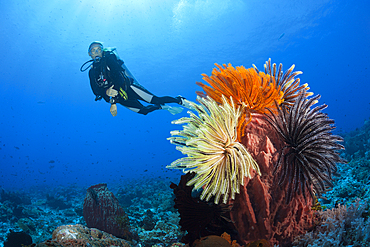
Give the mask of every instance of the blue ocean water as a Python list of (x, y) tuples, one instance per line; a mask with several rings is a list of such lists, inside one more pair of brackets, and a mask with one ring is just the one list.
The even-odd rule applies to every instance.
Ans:
[(346, 132), (361, 126), (370, 116), (370, 58), (370, 18), (368, 14), (370, 3), (364, 0), (354, 2), (342, 1), (314, 1), (166, 0), (105, 1), (97, 0), (63, 0), (15, 0), (1, 2), (1, 38), (0, 129), (0, 186), (5, 189), (77, 185), (87, 186), (102, 182), (116, 185), (126, 179), (178, 178), (181, 172), (164, 168), (182, 155), (166, 138), (170, 136), (170, 131), (181, 127), (172, 125), (171, 121), (187, 115), (185, 111), (175, 117), (166, 111), (157, 111), (145, 116), (137, 114), (119, 105), (117, 117), (110, 116), (109, 105), (103, 101), (95, 102), (89, 83), (87, 72), (81, 73), (78, 68), (90, 58), (87, 54), (88, 45), (95, 40), (103, 41), (106, 47), (116, 47), (120, 56), (139, 82), (156, 95), (182, 96), (195, 101), (197, 90), (202, 90), (194, 83), (202, 80), (202, 73), (210, 74), (215, 63), (251, 67), (253, 63), (262, 71), (264, 62), (271, 58), (273, 63), (282, 63), (287, 70), (294, 63), (297, 70), (303, 71), (300, 82), (308, 83), (313, 93), (323, 95), (320, 102), (330, 105), (325, 111), (336, 123), (337, 129)]

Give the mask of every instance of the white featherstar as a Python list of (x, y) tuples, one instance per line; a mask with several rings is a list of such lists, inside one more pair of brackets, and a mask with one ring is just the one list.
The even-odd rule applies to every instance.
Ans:
[(232, 99), (228, 100), (222, 95), (222, 104), (220, 105), (209, 97), (204, 98), (198, 97), (197, 100), (202, 104), (200, 105), (190, 102), (192, 106), (197, 112), (199, 116), (188, 110), (190, 117), (186, 117), (173, 121), (174, 124), (185, 124), (182, 131), (172, 131), (169, 139), (172, 143), (177, 145), (177, 149), (187, 156), (179, 159), (171, 163), (167, 168), (183, 169), (184, 173), (195, 172), (196, 176), (187, 183), (188, 186), (194, 185), (194, 190), (204, 188), (200, 198), (208, 201), (215, 195), (214, 201), (217, 205), (222, 196), (222, 203), (227, 203), (229, 198), (235, 199), (235, 194), (239, 192), (240, 185), (244, 185), (244, 177), (251, 177), (250, 169), (254, 169), (260, 176), (260, 171), (258, 165), (244, 146), (237, 141), (237, 131), (238, 121), (244, 106), (236, 108)]

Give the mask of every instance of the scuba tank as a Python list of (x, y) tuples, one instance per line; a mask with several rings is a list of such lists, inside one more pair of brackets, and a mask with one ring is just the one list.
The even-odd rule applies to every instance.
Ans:
[(121, 71), (122, 75), (126, 80), (126, 78), (131, 82), (129, 83), (134, 84), (142, 88), (143, 88), (138, 82), (131, 72), (129, 70), (125, 65), (122, 59), (121, 60), (117, 52), (116, 48), (104, 48), (104, 50), (102, 51), (109, 53), (109, 54), (113, 54), (116, 58), (118, 63), (121, 67), (122, 68)]
[(106, 48), (107, 50), (108, 51), (115, 55), (116, 58), (122, 69), (121, 72), (122, 76), (129, 81), (129, 83), (134, 85), (139, 88), (148, 93), (151, 94), (150, 91), (143, 87), (137, 80), (130, 71), (125, 65), (123, 61), (124, 60), (121, 60), (116, 50), (116, 48)]

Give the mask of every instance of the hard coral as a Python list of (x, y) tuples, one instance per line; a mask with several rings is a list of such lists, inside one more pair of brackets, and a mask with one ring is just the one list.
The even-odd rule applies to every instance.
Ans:
[(195, 190), (203, 187), (203, 191), (201, 195), (201, 199), (209, 200), (213, 195), (216, 205), (223, 196), (223, 203), (227, 202), (229, 198), (234, 199), (236, 193), (239, 193), (239, 188), (244, 182), (244, 177), (252, 177), (252, 168), (259, 174), (259, 169), (257, 164), (252, 158), (246, 148), (236, 140), (237, 138), (236, 128), (242, 109), (235, 106), (233, 101), (229, 102), (225, 97), (222, 97), (222, 105), (218, 105), (215, 101), (208, 97), (204, 98), (197, 97), (201, 105), (191, 103), (198, 113), (198, 117), (194, 113), (190, 113), (190, 118), (182, 118), (172, 123), (179, 124), (186, 124), (183, 131), (171, 131), (172, 137), (168, 138), (171, 142), (178, 145), (177, 149), (188, 156), (175, 161), (166, 168), (171, 168), (182, 169), (186, 172), (193, 171), (197, 175), (186, 184), (193, 185)]
[(89, 228), (85, 226), (77, 224), (78, 225), (63, 225), (54, 230), (52, 236), (52, 240), (48, 240), (44, 242), (40, 243), (35, 246), (40, 247), (44, 247), (48, 246), (59, 247), (67, 247), (76, 246), (80, 247), (97, 246), (113, 246), (130, 247), (131, 245), (129, 242), (123, 239), (117, 238), (107, 233), (94, 228)]

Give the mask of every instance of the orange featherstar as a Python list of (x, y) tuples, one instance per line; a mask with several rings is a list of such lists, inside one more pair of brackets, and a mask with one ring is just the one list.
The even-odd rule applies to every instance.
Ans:
[(279, 89), (282, 88), (275, 83), (275, 78), (262, 72), (258, 72), (253, 68), (247, 69), (243, 66), (234, 68), (231, 64), (222, 66), (215, 64), (218, 68), (214, 68), (211, 76), (204, 74), (202, 74), (204, 80), (210, 84), (210, 86), (198, 81), (197, 84), (202, 87), (206, 94), (202, 92), (197, 92), (197, 94), (203, 97), (207, 95), (219, 103), (221, 103), (222, 94), (227, 98), (231, 97), (236, 105), (241, 105), (245, 106), (245, 111), (239, 120), (238, 127), (238, 140), (243, 134), (243, 130), (246, 124), (250, 122), (251, 113), (270, 113), (265, 109), (268, 108), (274, 113), (276, 110), (275, 100), (279, 106), (283, 101), (284, 92)]

